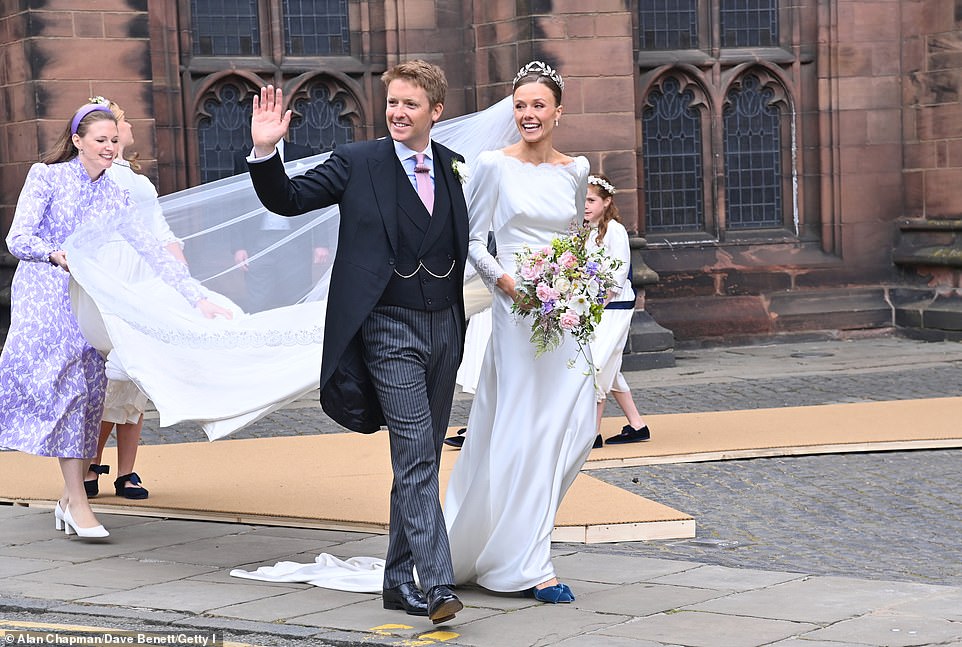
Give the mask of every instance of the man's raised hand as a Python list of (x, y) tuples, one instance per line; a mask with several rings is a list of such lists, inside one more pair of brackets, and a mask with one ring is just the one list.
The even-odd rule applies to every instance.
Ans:
[(261, 88), (260, 96), (254, 95), (251, 125), (251, 135), (254, 146), (254, 153), (256, 157), (263, 157), (271, 154), (288, 129), (292, 113), (291, 109), (283, 112), (282, 90), (269, 85)]

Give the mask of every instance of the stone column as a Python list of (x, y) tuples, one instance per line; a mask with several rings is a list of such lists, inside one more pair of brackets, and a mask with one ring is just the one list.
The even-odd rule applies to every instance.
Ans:
[(962, 339), (962, 105), (959, 100), (962, 92), (962, 24), (955, 3), (932, 0), (902, 0), (903, 136), (903, 174), (905, 189), (905, 217), (896, 223), (897, 235), (892, 261), (903, 270), (903, 287), (889, 291), (895, 310), (895, 322), (907, 335), (929, 339)]
[(626, 346), (622, 366), (624, 370), (637, 370), (675, 366), (674, 347), (674, 336), (672, 332), (658, 324), (645, 309), (645, 287), (659, 282), (659, 275), (646, 264), (643, 258), (643, 251), (647, 245), (646, 239), (634, 235), (629, 241), (631, 249), (632, 283), (637, 296), (636, 305)]

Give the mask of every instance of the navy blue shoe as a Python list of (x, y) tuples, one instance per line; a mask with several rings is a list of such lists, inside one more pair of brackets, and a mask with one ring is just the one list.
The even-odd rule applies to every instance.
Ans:
[(646, 425), (639, 429), (634, 429), (629, 425), (625, 425), (621, 433), (606, 440), (606, 444), (623, 444), (639, 442), (645, 442), (650, 440), (650, 431)]
[(571, 590), (567, 585), (560, 583), (556, 585), (539, 589), (535, 587), (522, 591), (522, 597), (533, 598), (542, 602), (555, 604), (573, 602), (575, 598)]

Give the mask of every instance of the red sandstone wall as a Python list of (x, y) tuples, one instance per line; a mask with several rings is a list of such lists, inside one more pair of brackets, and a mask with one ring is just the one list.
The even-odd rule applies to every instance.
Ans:
[(962, 3), (955, 0), (902, 0), (901, 62), (904, 75), (903, 97), (905, 212), (905, 216), (937, 219), (962, 217), (962, 105), (960, 99), (962, 56)]
[(0, 15), (0, 211), (0, 232), (6, 232), (27, 170), (54, 142), (76, 109), (92, 95), (103, 95), (116, 101), (124, 107), (133, 126), (137, 144), (134, 148), (148, 164), (155, 157), (150, 82), (150, 63), (145, 0), (50, 0), (37, 9), (8, 8), (12, 3), (3, 3), (4, 12)]
[[(836, 68), (821, 76), (823, 85), (820, 100), (821, 110), (834, 110), (838, 116), (837, 148), (838, 152), (838, 220), (841, 224), (839, 251), (846, 268), (855, 269), (853, 278), (857, 278), (860, 269), (890, 268), (896, 219), (902, 216), (903, 202), (902, 167), (902, 93), (899, 55), (901, 22), (899, 16), (903, 3), (890, 0), (837, 0), (836, 42), (837, 46)], [(822, 146), (832, 146), (832, 141), (825, 141)]]

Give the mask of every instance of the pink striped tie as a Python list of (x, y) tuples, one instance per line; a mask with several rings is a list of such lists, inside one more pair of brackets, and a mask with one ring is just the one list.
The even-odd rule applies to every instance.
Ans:
[(416, 180), (416, 189), (429, 214), (433, 212), (434, 196), (434, 191), (430, 177), (430, 170), (424, 163), (425, 155), (422, 153), (416, 153), (416, 160), (415, 174)]

